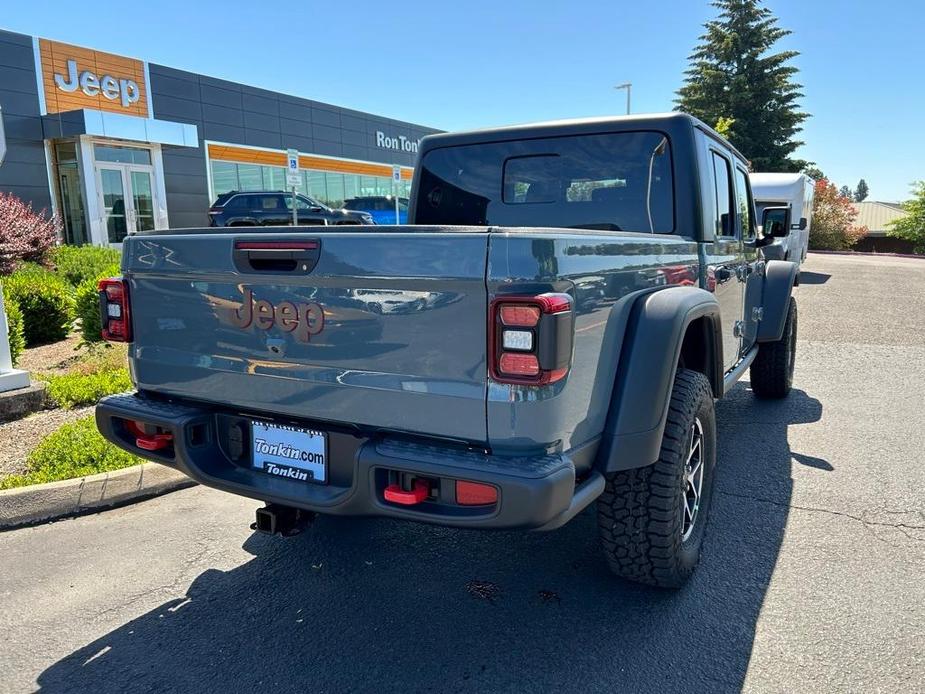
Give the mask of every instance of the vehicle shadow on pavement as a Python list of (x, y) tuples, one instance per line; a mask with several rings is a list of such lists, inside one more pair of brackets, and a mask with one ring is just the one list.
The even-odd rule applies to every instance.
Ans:
[(824, 284), (831, 278), (831, 274), (801, 270), (799, 274), (799, 280), (801, 285), (819, 285)]
[[(186, 598), (170, 601), (77, 650), (40, 674), (39, 685), (46, 692), (198, 691), (244, 692), (449, 691), (460, 692), (629, 691), (740, 691), (748, 668), (756, 624), (783, 539), (792, 487), (787, 427), (817, 421), (823, 411), (819, 401), (796, 389), (786, 401), (757, 401), (741, 383), (718, 407), (720, 461), (712, 512), (702, 563), (691, 582), (678, 593), (664, 592), (619, 581), (609, 574), (598, 547), (594, 514), (587, 512), (551, 534), (471, 532), (384, 520), (321, 518), (308, 533), (286, 540), (253, 535), (244, 546), (255, 558), (230, 571), (206, 570), (189, 585)], [(829, 464), (800, 452), (816, 468)]]

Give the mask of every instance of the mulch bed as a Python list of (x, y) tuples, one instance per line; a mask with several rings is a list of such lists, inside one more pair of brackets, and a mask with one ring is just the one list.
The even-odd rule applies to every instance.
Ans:
[(53, 374), (65, 372), (78, 363), (81, 357), (81, 352), (76, 350), (81, 338), (75, 334), (59, 342), (27, 349), (21, 355), (17, 367), (33, 373)]
[[(38, 412), (22, 419), (0, 423), (0, 478), (24, 472), (26, 458), (44, 437), (64, 424), (74, 421), (92, 412), (93, 405), (70, 410), (60, 409), (51, 409)], [(36, 373), (49, 374), (65, 373), (80, 362), (82, 352), (75, 350), (81, 338), (75, 334), (59, 342), (27, 349), (21, 355), (17, 367), (29, 371), (34, 378)]]
[(45, 436), (65, 424), (92, 413), (94, 405), (69, 410), (57, 409), (40, 411), (22, 419), (9, 422), (0, 423), (0, 478), (13, 474), (25, 472), (25, 462), (28, 455)]

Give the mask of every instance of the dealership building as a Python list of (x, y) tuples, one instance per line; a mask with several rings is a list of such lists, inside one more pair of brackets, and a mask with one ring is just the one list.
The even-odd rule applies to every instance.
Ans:
[(360, 196), (408, 195), (419, 140), (435, 129), (82, 47), (0, 30), (0, 99), (8, 151), (0, 170), (0, 191), (13, 193), (38, 209), (52, 209), (61, 215), (66, 243), (118, 244), (128, 232), (165, 228), (206, 226), (210, 204), (218, 194), (233, 190), (287, 190), (287, 149), (299, 151), (300, 191), (333, 207)]

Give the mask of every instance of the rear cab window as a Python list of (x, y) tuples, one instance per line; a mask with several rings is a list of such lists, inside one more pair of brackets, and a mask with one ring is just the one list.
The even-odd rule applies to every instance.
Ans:
[(672, 152), (668, 136), (656, 131), (637, 131), (466, 145), (429, 150), (421, 161), (416, 220), (417, 224), (556, 227), (653, 233), (673, 233), (675, 228)]

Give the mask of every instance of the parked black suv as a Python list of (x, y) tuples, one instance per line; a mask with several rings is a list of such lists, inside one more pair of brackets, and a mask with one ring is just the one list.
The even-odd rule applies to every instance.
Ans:
[[(292, 224), (292, 193), (281, 191), (232, 191), (219, 195), (209, 210), (210, 226), (217, 227), (242, 226), (279, 226)], [(334, 210), (304, 195), (296, 194), (296, 200), (298, 220), (299, 225), (339, 225), (374, 224), (372, 216), (364, 211)]]

